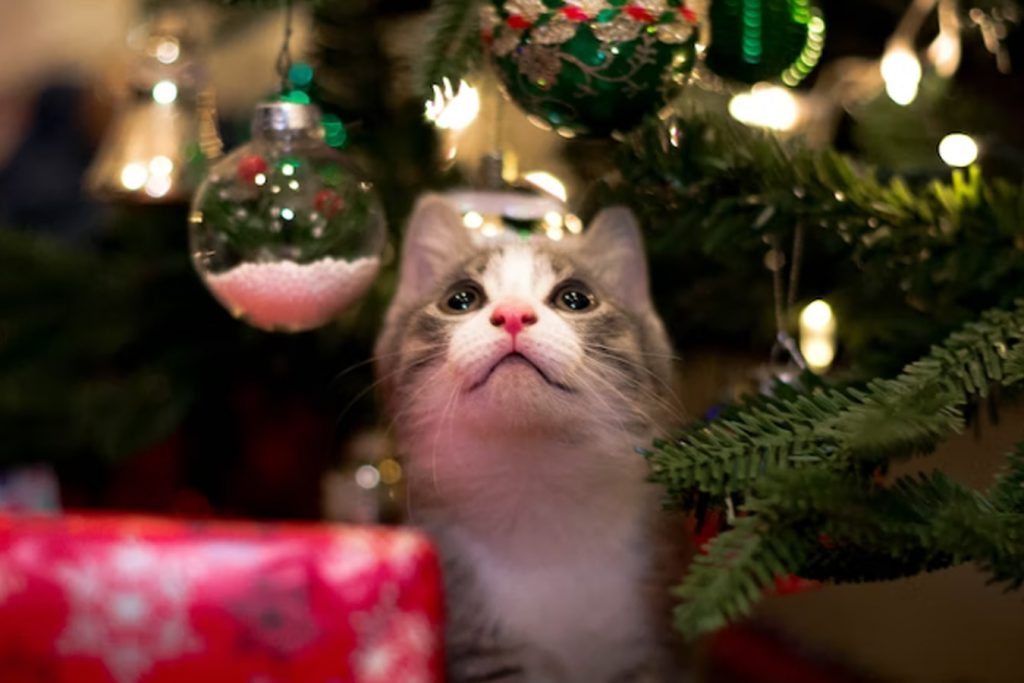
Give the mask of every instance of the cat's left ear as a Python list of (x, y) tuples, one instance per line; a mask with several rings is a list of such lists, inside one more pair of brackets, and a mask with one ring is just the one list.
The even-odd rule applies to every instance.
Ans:
[(584, 253), (595, 272), (599, 273), (606, 283), (625, 305), (637, 309), (650, 306), (650, 299), (647, 264), (641, 232), (635, 215), (628, 208), (616, 206), (601, 210), (593, 220), (584, 235)]
[(453, 204), (440, 194), (426, 193), (418, 200), (410, 217), (403, 242), (397, 299), (420, 296), (431, 289), (444, 275), (446, 270), (454, 265), (471, 247), (470, 238), (463, 224), (461, 216)]

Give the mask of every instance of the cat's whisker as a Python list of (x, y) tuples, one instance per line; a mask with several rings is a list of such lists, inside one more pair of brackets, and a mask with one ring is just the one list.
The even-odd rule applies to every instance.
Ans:
[[(666, 397), (661, 395), (653, 389), (647, 388), (636, 380), (636, 388), (641, 389), (646, 389), (646, 396), (656, 401), (670, 413), (672, 417), (680, 421), (684, 419), (687, 412), (682, 401), (671, 384), (652, 369), (642, 364), (630, 362), (630, 366), (643, 372), (664, 388)], [(600, 359), (607, 358), (612, 358), (620, 361), (625, 360), (620, 356), (602, 350), (599, 345), (588, 344), (586, 348), (595, 352), (594, 356)], [(617, 373), (625, 379), (630, 380), (625, 372), (610, 363), (601, 362), (602, 367)]]
[[(660, 353), (640, 350), (638, 349), (633, 351), (634, 354), (647, 358), (652, 358), (671, 361), (672, 362), (683, 362), (684, 360), (680, 355), (672, 353)], [(588, 348), (615, 351), (619, 351), (622, 349), (608, 345), (584, 340), (584, 345)]]
[[(362, 399), (385, 382), (398, 376), (405, 370), (400, 367), (379, 377), (363, 389), (352, 398), (341, 411), (335, 422), (337, 427), (340, 427), (341, 420), (345, 418), (350, 410)], [(426, 358), (433, 360), (438, 357), (443, 356), (445, 352), (443, 350)]]
[[(675, 397), (676, 392), (672, 385), (664, 378), (645, 365), (640, 362), (630, 361), (630, 365), (638, 370), (641, 370), (647, 374), (665, 388), (666, 392)], [(604, 344), (599, 344), (592, 342), (585, 342), (585, 349), (594, 351), (599, 355), (603, 357), (622, 357), (617, 355), (621, 350)], [(678, 356), (664, 354), (663, 357), (682, 361)], [(636, 349), (633, 353), (643, 356), (652, 355)]]
[[(622, 398), (624, 403), (631, 406), (634, 413), (646, 423), (652, 425), (658, 425), (660, 421), (638, 405), (636, 401), (631, 401), (620, 388), (607, 379), (601, 376), (592, 370), (588, 370), (588, 378), (593, 381), (599, 383), (607, 389)], [(663, 409), (670, 410), (671, 406), (665, 403), (653, 392), (649, 392), (648, 398), (659, 404)], [(612, 367), (603, 365), (606, 370), (620, 373), (623, 379), (630, 381), (629, 377)], [(626, 420), (622, 419), (618, 422), (622, 428), (626, 429), (628, 425)], [(612, 416), (619, 415), (619, 411), (612, 410)], [(643, 390), (642, 386), (635, 387)]]

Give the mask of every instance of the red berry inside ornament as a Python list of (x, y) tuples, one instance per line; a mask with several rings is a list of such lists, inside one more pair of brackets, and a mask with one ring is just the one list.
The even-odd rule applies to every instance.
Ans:
[(344, 202), (343, 198), (333, 191), (328, 189), (322, 189), (316, 193), (314, 200), (314, 206), (316, 210), (329, 219), (336, 215), (344, 206)]
[(268, 167), (267, 163), (260, 155), (249, 155), (243, 157), (239, 162), (237, 168), (238, 177), (244, 182), (249, 184), (254, 183), (257, 175), (264, 174)]

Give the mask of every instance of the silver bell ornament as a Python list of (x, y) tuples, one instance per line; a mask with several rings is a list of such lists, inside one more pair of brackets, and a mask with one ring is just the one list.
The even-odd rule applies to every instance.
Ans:
[(268, 102), (257, 106), (252, 126), (252, 141), (224, 157), (211, 170), (195, 196), (190, 217), (190, 243), (194, 265), (213, 296), (236, 317), (266, 331), (300, 332), (322, 326), (343, 312), (369, 289), (379, 270), (386, 234), (384, 212), (371, 184), (355, 174), (342, 154), (325, 144), (319, 110), (313, 105), (288, 102)]
[(499, 154), (482, 157), (477, 186), (447, 191), (443, 195), (459, 214), (474, 244), (485, 246), (489, 244), (522, 241), (558, 241), (581, 234), (585, 228), (581, 219), (570, 211), (563, 199), (543, 190), (524, 177), (510, 183), (502, 179), (503, 157)]
[(106, 131), (96, 156), (86, 175), (86, 186), (95, 196), (112, 201), (141, 204), (187, 202), (210, 158), (218, 157), (223, 149), (217, 132), (213, 90), (206, 85), (200, 61), (200, 41), (187, 29), (186, 16), (168, 10), (154, 18), (143, 30), (130, 77), (123, 85), (123, 92), (116, 116)]

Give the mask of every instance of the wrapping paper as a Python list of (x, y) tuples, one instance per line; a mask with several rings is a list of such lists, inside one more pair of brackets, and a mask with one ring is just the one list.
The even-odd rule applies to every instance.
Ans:
[(0, 679), (5, 683), (202, 683), (434, 683), (442, 680), (442, 605), (440, 573), (434, 550), (423, 536), (411, 530), (370, 527), (188, 523), (135, 517), (42, 517), (0, 516)]

